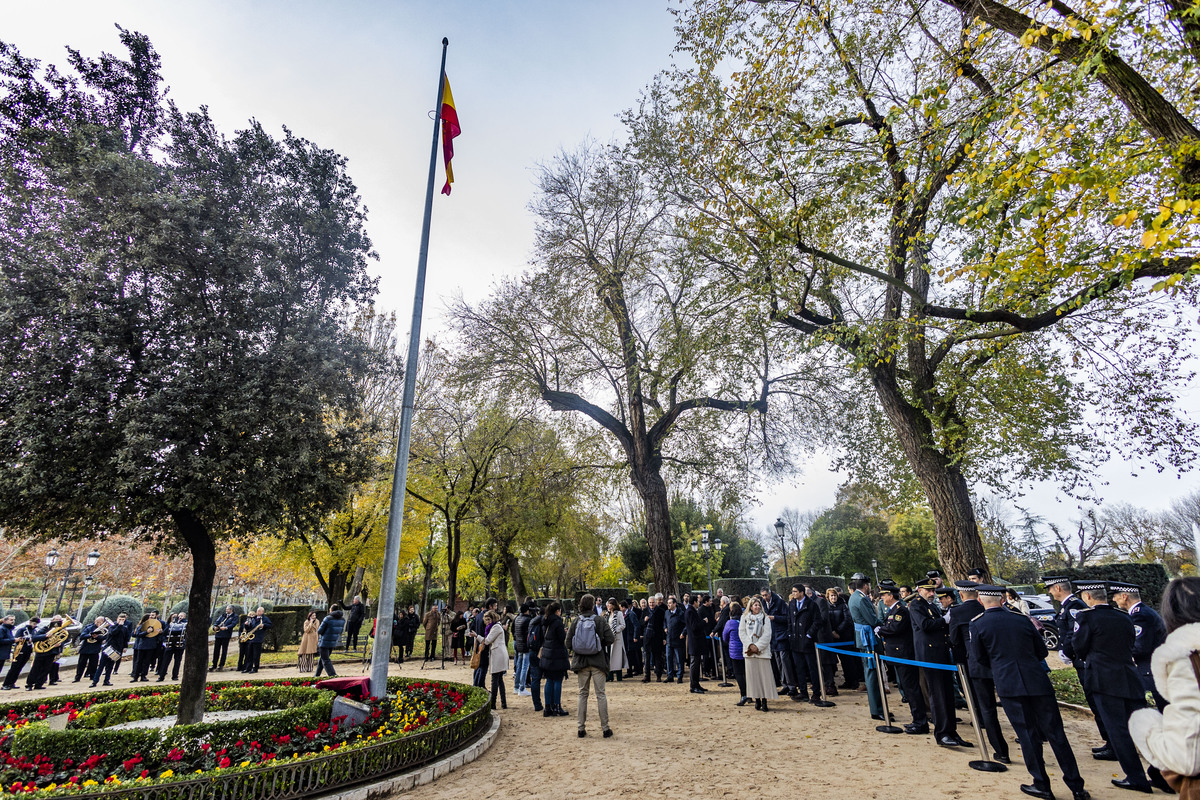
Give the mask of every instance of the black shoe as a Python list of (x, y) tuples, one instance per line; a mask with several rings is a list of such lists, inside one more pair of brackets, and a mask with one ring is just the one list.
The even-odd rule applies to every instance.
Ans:
[(839, 694), (837, 689), (833, 687), (826, 688), (825, 695), (835, 697)]
[(650, 680), (649, 675), (646, 675), (642, 680), (641, 682), (647, 683), (651, 681)]
[(766, 699), (763, 699), (761, 709), (761, 711), (766, 712), (769, 710), (768, 707), (768, 703)]
[(743, 696), (735, 705), (740, 707), (746, 705), (749, 701), (748, 697)]
[(928, 725), (918, 726), (908, 725), (904, 727), (905, 734), (916, 735), (929, 735), (930, 730)]
[(98, 684), (95, 682), (93, 682), (89, 684), (89, 688), (93, 688), (97, 686)]
[(1147, 793), (1152, 793), (1153, 789), (1152, 785), (1148, 782), (1142, 784), (1133, 782), (1128, 779), (1118, 780), (1114, 779), (1110, 782), (1118, 788)]
[(1148, 777), (1152, 786), (1159, 789), (1168, 794), (1175, 794), (1174, 790), (1172, 789), (1163, 777), (1160, 770), (1150, 765), (1147, 770)]
[(656, 677), (656, 682), (662, 682), (663, 678), (662, 674), (657, 674)]
[(1020, 789), (1024, 794), (1046, 800), (1053, 800), (1054, 796), (1051, 790), (1047, 789), (1041, 789), (1031, 785), (1021, 785)]
[(807, 700), (809, 698), (806, 696), (801, 696), (797, 694), (790, 695), (793, 702), (802, 702)]
[(784, 686), (778, 690), (778, 694), (782, 696), (783, 695), (789, 695), (793, 693), (793, 691), (790, 687)]
[(156, 682), (163, 682), (165, 679), (165, 674), (164, 676), (160, 676), (158, 677)]
[(1092, 757), (1096, 760), (1107, 761), (1117, 761), (1118, 759), (1113, 749), (1110, 747), (1099, 750), (1099, 752), (1093, 751)]
[[(871, 717), (874, 720), (880, 721), (884, 721), (884, 716), (881, 714), (872, 714)], [(889, 714), (888, 722), (895, 722), (895, 714)]]
[(582, 729), (579, 729), (577, 734), (578, 738), (582, 738), (586, 737), (586, 730)]
[(960, 737), (956, 736), (945, 736), (937, 738), (937, 743), (942, 746), (953, 747), (965, 746), (967, 744)]
[(763, 702), (761, 698), (756, 698), (755, 701), (755, 710), (761, 710), (762, 706), (762, 702)]
[(1091, 748), (1091, 752), (1094, 754), (1103, 752), (1112, 748), (1107, 742), (1099, 747), (1095, 747)]
[(108, 681), (104, 681), (102, 685), (107, 686), (113, 686), (113, 684), (112, 683)]
[(551, 717), (556, 716), (552, 708), (546, 706), (543, 710), (543, 717)]
[(705, 693), (705, 690), (701, 688), (692, 688), (689, 690), (691, 694), (692, 693), (701, 694)]
[(994, 756), (996, 762), (1008, 765), (1012, 764), (1011, 758), (1007, 755), (1000, 755), (998, 754)]
[[(1091, 800), (1091, 794), (1086, 790), (1082, 789), (1074, 792), (1073, 791), (1072, 800)], [(1174, 794), (1173, 790), (1171, 793)]]
[(683, 677), (678, 677), (676, 681), (679, 684), (683, 684), (684, 682), (682, 678)]
[(603, 729), (603, 738), (611, 738), (613, 735), (613, 731), (610, 729)]

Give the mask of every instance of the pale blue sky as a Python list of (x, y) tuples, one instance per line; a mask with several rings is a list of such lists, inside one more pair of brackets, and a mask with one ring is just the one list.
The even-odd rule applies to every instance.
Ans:
[[(28, 55), (62, 64), (66, 44), (90, 54), (121, 51), (113, 23), (146, 33), (158, 49), (172, 97), (184, 110), (206, 104), (222, 129), (232, 131), (254, 116), (275, 132), (282, 126), (344, 155), (369, 211), (369, 232), (380, 255), (381, 307), (397, 310), (405, 330), (410, 313), (422, 207), (442, 36), (450, 38), (447, 68), (464, 132), (456, 142), (454, 193), (435, 200), (424, 332), (437, 333), (443, 299), (458, 291), (478, 300), (499, 275), (519, 271), (529, 257), (533, 225), (526, 208), (532, 192), (532, 166), (590, 137), (605, 141), (621, 133), (616, 115), (636, 102), (640, 89), (671, 63), (674, 35), (667, 0), (607, 0), (603, 2), (468, 2), (461, 0), (418, 2), (192, 2), (0, 1), (1, 37)], [(767, 491), (752, 518), (757, 527), (768, 526), (785, 504), (803, 509), (831, 505), (840, 477), (828, 472), (828, 460), (817, 457), (801, 475)], [(1097, 477), (1110, 481), (1102, 496), (1158, 509), (1197, 485), (1195, 478), (1151, 474), (1134, 479), (1127, 474), (1139, 465), (1112, 463)], [(1075, 514), (1074, 504), (1058, 502), (1052, 486), (1036, 488), (1026, 502), (1035, 513), (1060, 522)]]

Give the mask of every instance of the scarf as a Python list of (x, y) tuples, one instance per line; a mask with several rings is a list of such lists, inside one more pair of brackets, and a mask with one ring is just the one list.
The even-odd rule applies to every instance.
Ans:
[(764, 629), (766, 617), (765, 613), (760, 613), (756, 615), (747, 612), (746, 619), (747, 629), (753, 639), (761, 635)]

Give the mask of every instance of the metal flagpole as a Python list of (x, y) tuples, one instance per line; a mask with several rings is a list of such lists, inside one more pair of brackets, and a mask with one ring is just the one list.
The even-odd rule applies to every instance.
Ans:
[(371, 660), (370, 691), (374, 697), (385, 697), (387, 674), (390, 660), (392, 616), (395, 600), (399, 550), (401, 542), (406, 482), (411, 430), (415, 399), (415, 386), (423, 310), (423, 300), (441, 118), (448, 39), (444, 38), (434, 118), (433, 134), (420, 246), (408, 354), (406, 363), (402, 411), (389, 513), (388, 525), (376, 621), (376, 637)]

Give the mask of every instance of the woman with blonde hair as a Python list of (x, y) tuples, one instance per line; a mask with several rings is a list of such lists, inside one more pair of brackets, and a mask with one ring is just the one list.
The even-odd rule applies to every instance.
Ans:
[(755, 710), (768, 711), (768, 701), (778, 697), (771, 665), (771, 642), (772, 630), (770, 618), (764, 613), (761, 598), (754, 597), (749, 600), (749, 606), (739, 622), (738, 635), (742, 644), (746, 675), (746, 696), (755, 699)]

